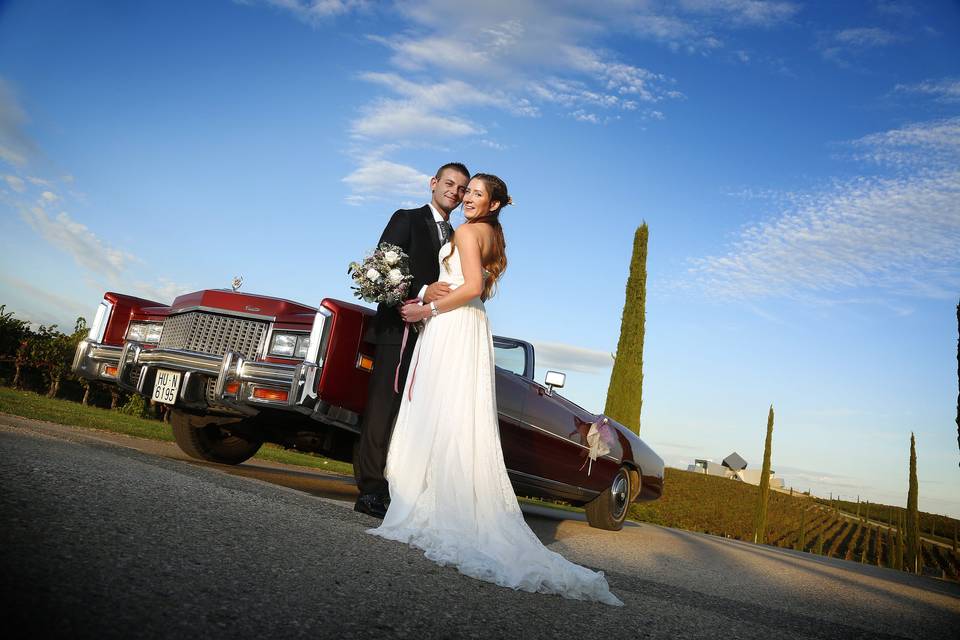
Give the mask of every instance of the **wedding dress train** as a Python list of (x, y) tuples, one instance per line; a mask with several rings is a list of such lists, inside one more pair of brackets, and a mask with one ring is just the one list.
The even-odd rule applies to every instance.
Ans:
[[(544, 546), (524, 521), (503, 461), (496, 410), (493, 343), (483, 303), (478, 299), (428, 320), (418, 339), (390, 445), (384, 477), (389, 481), (391, 503), (381, 526), (368, 533), (417, 546), (434, 562), (455, 567), (465, 575), (515, 589), (561, 595), (568, 598), (594, 600), (613, 605), (623, 604), (610, 590), (604, 575), (574, 564)], [(441, 279), (456, 287), (464, 283), (458, 252), (454, 250), (447, 269), (441, 261)], [(450, 253), (449, 243), (440, 249), (440, 259)]]

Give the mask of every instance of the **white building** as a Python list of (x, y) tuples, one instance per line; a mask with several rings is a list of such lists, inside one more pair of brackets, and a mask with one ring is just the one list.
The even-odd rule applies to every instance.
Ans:
[[(722, 461), (722, 465), (707, 459), (696, 459), (694, 464), (688, 465), (687, 471), (709, 475), (729, 478), (759, 486), (762, 470), (756, 469), (747, 469), (748, 463), (734, 451)], [(783, 488), (784, 484), (782, 478), (775, 478), (775, 472), (771, 469), (769, 482), (772, 488)]]

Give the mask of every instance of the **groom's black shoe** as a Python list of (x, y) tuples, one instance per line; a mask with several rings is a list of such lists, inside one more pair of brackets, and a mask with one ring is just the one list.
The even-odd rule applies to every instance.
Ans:
[(366, 514), (376, 518), (383, 519), (387, 510), (388, 504), (381, 495), (374, 494), (361, 494), (358, 498), (353, 509), (357, 512)]

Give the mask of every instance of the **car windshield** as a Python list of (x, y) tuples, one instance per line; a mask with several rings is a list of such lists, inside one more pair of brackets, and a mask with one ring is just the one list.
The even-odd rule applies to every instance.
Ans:
[(521, 345), (498, 344), (494, 343), (495, 366), (496, 366), (522, 376), (525, 369), (525, 352)]

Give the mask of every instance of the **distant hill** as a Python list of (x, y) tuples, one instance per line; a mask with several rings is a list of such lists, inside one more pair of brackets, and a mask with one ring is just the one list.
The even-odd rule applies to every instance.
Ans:
[[(902, 507), (872, 504), (856, 503), (827, 500), (771, 491), (768, 506), (767, 544), (882, 566), (891, 566), (895, 559), (897, 514), (905, 512)], [(759, 487), (726, 478), (666, 468), (664, 495), (658, 501), (632, 505), (630, 517), (636, 520), (748, 541), (753, 539), (753, 518)], [(960, 523), (955, 519), (933, 514), (921, 513), (922, 556), (925, 573), (954, 580), (960, 579), (960, 559), (956, 537)]]

